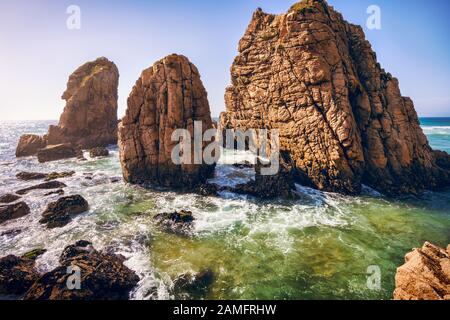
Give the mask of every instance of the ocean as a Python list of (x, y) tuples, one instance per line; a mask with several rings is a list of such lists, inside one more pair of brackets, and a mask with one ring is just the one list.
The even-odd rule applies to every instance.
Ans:
[[(29, 194), (25, 199), (32, 211), (29, 216), (0, 225), (0, 256), (11, 254), (19, 255), (36, 248), (44, 248), (48, 250), (36, 263), (41, 272), (49, 271), (58, 265), (58, 258), (64, 247), (82, 239), (91, 241), (97, 249), (108, 249), (127, 257), (126, 265), (135, 271), (142, 279), (131, 295), (131, 299), (172, 299), (171, 290), (175, 278), (185, 272), (197, 272), (207, 269), (214, 271), (215, 280), (211, 290), (199, 298), (208, 299), (392, 299), (396, 267), (403, 265), (405, 253), (429, 240), (443, 247), (450, 243), (450, 192), (428, 192), (420, 197), (408, 197), (394, 200), (385, 198), (373, 190), (367, 188), (361, 196), (354, 197), (322, 192), (297, 185), (300, 200), (259, 201), (247, 196), (223, 193), (218, 197), (205, 197), (198, 195), (148, 190), (120, 182), (121, 173), (117, 147), (110, 147), (111, 157), (93, 160), (86, 154), (88, 161), (66, 160), (40, 165), (35, 158), (15, 159), (14, 152), (20, 135), (24, 133), (44, 134), (52, 121), (0, 122), (0, 194), (10, 193), (37, 182), (19, 182), (14, 176), (21, 171), (49, 172), (56, 171), (77, 171), (73, 177), (60, 180), (68, 185), (66, 194), (80, 194), (88, 200), (91, 208), (88, 212), (77, 217), (64, 228), (49, 230), (38, 222), (47, 204), (59, 196), (44, 197), (40, 190)], [(171, 212), (182, 209), (192, 210), (195, 218), (192, 236), (179, 236), (161, 231), (155, 224), (152, 216), (162, 212)], [(423, 118), (421, 122), (433, 148), (450, 151), (450, 118)], [(229, 185), (244, 182), (252, 177), (252, 170), (242, 171), (224, 164), (230, 156), (245, 158), (245, 154), (231, 154), (225, 151), (212, 182)], [(371, 270), (380, 270), (381, 287), (369, 286)]]

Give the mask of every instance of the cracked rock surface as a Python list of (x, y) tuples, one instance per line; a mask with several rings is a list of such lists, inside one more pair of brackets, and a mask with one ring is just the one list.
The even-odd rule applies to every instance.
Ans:
[(301, 182), (321, 190), (351, 194), (359, 194), (363, 183), (388, 195), (415, 194), (427, 189), (437, 189), (450, 185), (450, 170), (441, 163), (450, 163), (448, 154), (436, 154), (430, 147), (421, 128), (412, 100), (401, 95), (398, 80), (380, 67), (375, 53), (366, 39), (361, 27), (349, 23), (323, 0), (307, 0), (293, 6), (286, 14), (276, 15), (264, 13), (260, 8), (255, 12), (245, 34), (239, 44), (239, 53), (231, 68), (232, 85), (226, 89), (226, 113), (221, 115), (220, 128), (264, 128), (280, 130), (280, 144), (282, 151), (288, 152), (295, 165), (296, 176)]

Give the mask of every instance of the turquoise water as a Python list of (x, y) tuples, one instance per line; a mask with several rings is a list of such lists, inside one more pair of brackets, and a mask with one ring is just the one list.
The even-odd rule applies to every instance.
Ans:
[(428, 137), (429, 141), (433, 148), (445, 151), (450, 153), (450, 116), (445, 118), (421, 118), (420, 120), (423, 127), (425, 133)]
[[(24, 199), (33, 210), (29, 216), (0, 225), (0, 256), (8, 254), (21, 254), (32, 249), (45, 247), (49, 251), (38, 260), (38, 269), (42, 272), (53, 269), (64, 246), (81, 239), (91, 240), (98, 249), (110, 249), (125, 256), (127, 265), (139, 274), (141, 281), (131, 295), (131, 299), (172, 299), (171, 288), (176, 277), (187, 271), (194, 272), (211, 269), (216, 277), (210, 291), (200, 298), (217, 299), (391, 299), (394, 286), (395, 269), (402, 264), (406, 252), (428, 240), (442, 246), (450, 244), (450, 192), (428, 192), (419, 198), (387, 199), (367, 188), (362, 196), (351, 197), (321, 192), (297, 185), (297, 189), (300, 199), (295, 201), (258, 201), (250, 197), (223, 192), (218, 198), (145, 189), (110, 180), (121, 176), (117, 147), (110, 147), (111, 157), (104, 159), (90, 159), (86, 162), (67, 160), (41, 165), (33, 158), (15, 159), (14, 152), (19, 136), (27, 132), (43, 134), (51, 122), (6, 122), (0, 126), (0, 194), (20, 189), (34, 183), (18, 182), (14, 175), (22, 170), (43, 172), (76, 170), (75, 176), (63, 180), (67, 185), (66, 194), (82, 194), (90, 204), (90, 211), (81, 215), (63, 229), (47, 230), (37, 222), (49, 201), (54, 201), (58, 196), (44, 197), (41, 191), (32, 192)], [(191, 236), (180, 236), (166, 233), (154, 224), (153, 215), (169, 211), (190, 209), (196, 217)], [(422, 119), (423, 128), (433, 147), (450, 151), (450, 118), (442, 119)], [(212, 182), (229, 185), (244, 182), (252, 177), (251, 169), (242, 171), (225, 164), (228, 157), (246, 158), (243, 154), (234, 155), (224, 152)], [(367, 271), (370, 266), (377, 266), (381, 272), (381, 288), (375, 290), (367, 286)], [(4, 233), (19, 228), (21, 233)], [(90, 175), (93, 179), (85, 180), (86, 175)]]

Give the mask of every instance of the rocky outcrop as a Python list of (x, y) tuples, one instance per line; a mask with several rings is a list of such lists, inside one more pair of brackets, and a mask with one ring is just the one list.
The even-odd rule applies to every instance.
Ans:
[(36, 155), (40, 149), (44, 149), (46, 146), (71, 144), (73, 148), (82, 148), (87, 149), (117, 143), (117, 113), (118, 85), (119, 73), (115, 64), (104, 57), (87, 63), (78, 68), (69, 78), (67, 88), (62, 97), (67, 102), (57, 126), (50, 126), (48, 134), (43, 137), (32, 135), (25, 135), (21, 137), (16, 151), (17, 156), (27, 156)]
[(427, 242), (421, 249), (416, 249), (406, 255), (404, 265), (397, 269), (396, 279), (395, 277), (396, 285), (394, 296), (394, 300), (450, 300), (450, 245), (446, 250)]
[(16, 201), (21, 198), (20, 197), (16, 195), (12, 194), (6, 194), (1, 196), (0, 197), (0, 203), (4, 203), (8, 204)]
[(42, 163), (72, 158), (77, 157), (77, 152), (75, 147), (70, 143), (65, 143), (63, 144), (53, 145), (49, 145), (46, 147), (39, 150), (37, 154), (38, 162)]
[[(192, 188), (204, 182), (212, 173), (215, 165), (194, 164), (194, 152), (192, 152), (192, 164), (175, 165), (171, 158), (172, 152), (178, 142), (171, 141), (172, 133), (177, 129), (186, 129), (191, 133), (192, 145), (194, 145), (194, 121), (202, 122), (202, 132), (212, 128), (212, 123), (206, 91), (202, 84), (198, 70), (186, 57), (177, 55), (169, 55), (144, 71), (134, 87), (128, 99), (128, 107), (125, 116), (119, 126), (119, 140), (120, 158), (125, 180), (131, 183), (149, 183), (161, 186), (175, 188)], [(200, 147), (206, 147), (206, 143)]]
[(59, 199), (55, 202), (49, 204), (46, 209), (42, 215), (43, 216), (39, 223), (46, 224), (49, 229), (62, 227), (66, 225), (71, 221), (73, 216), (80, 214), (89, 210), (89, 204), (82, 196), (78, 195), (64, 197)]
[(35, 260), (41, 255), (45, 253), (45, 250), (34, 250), (25, 254), (21, 257), (19, 257), (12, 255), (7, 256), (0, 259), (0, 294), (13, 295), (19, 296), (25, 294), (33, 284), (39, 278), (39, 274), (35, 268)]
[(37, 135), (28, 134), (24, 134), (26, 135), (21, 136), (16, 149), (16, 157), (19, 157), (34, 156), (37, 154), (38, 150), (44, 148), (47, 144), (47, 143), (46, 139)]
[(90, 150), (89, 153), (91, 158), (102, 157), (107, 157), (109, 154), (109, 150), (103, 147), (98, 147)]
[(62, 178), (65, 178), (73, 176), (75, 174), (74, 170), (69, 172), (55, 172), (49, 173), (25, 172), (21, 172), (16, 175), (16, 178), (23, 181), (41, 180), (50, 181)]
[(306, 0), (295, 5), (285, 14), (278, 15), (268, 14), (259, 9), (255, 12), (246, 32), (239, 44), (239, 54), (231, 67), (232, 85), (226, 91), (226, 102), (227, 112), (221, 116), (219, 127), (247, 129), (251, 128), (276, 129), (280, 130), (280, 149), (288, 153), (293, 161), (297, 181), (323, 190), (353, 194), (359, 193), (363, 183), (388, 195), (419, 193), (425, 189), (436, 189), (450, 185), (450, 171), (436, 159), (420, 126), (413, 102), (401, 95), (398, 80), (381, 68), (361, 27), (349, 23), (323, 0)]
[(19, 202), (17, 203), (5, 205), (0, 205), (0, 224), (1, 224), (7, 221), (20, 218), (29, 214), (30, 213), (30, 209), (28, 205), (24, 202)]
[(37, 185), (22, 189), (16, 192), (16, 193), (20, 195), (24, 195), (34, 190), (41, 190), (58, 189), (66, 187), (67, 186), (63, 183), (55, 180), (56, 181), (51, 181), (43, 183)]
[[(92, 244), (86, 241), (79, 241), (74, 245), (66, 247), (59, 260), (60, 266), (39, 278), (31, 287), (25, 295), (25, 300), (125, 300), (129, 298), (130, 291), (136, 286), (139, 281), (139, 277), (131, 270), (124, 265), (124, 257), (98, 251), (93, 248)], [(68, 272), (68, 267), (79, 268), (81, 277), (80, 289), (70, 290), (67, 285), (73, 273)]]

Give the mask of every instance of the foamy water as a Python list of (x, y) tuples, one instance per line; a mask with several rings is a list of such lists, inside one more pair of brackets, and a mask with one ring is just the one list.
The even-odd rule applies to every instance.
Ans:
[[(117, 147), (110, 147), (111, 156), (103, 159), (90, 159), (86, 162), (67, 160), (40, 165), (34, 158), (15, 159), (14, 152), (19, 136), (27, 132), (43, 134), (50, 122), (2, 123), (0, 131), (0, 194), (12, 192), (39, 182), (20, 182), (14, 177), (19, 171), (55, 172), (76, 170), (74, 177), (59, 180), (67, 184), (66, 194), (80, 194), (88, 200), (91, 209), (63, 228), (48, 230), (38, 222), (46, 206), (59, 196), (43, 197), (47, 191), (34, 191), (23, 198), (31, 207), (31, 215), (0, 225), (0, 234), (10, 231), (21, 230), (0, 236), (0, 256), (11, 254), (19, 255), (36, 248), (45, 248), (49, 251), (37, 260), (40, 272), (48, 271), (58, 265), (58, 258), (64, 247), (82, 239), (92, 241), (95, 247), (123, 254), (127, 259), (126, 264), (140, 276), (141, 281), (132, 294), (132, 299), (172, 299), (170, 291), (177, 276), (187, 271), (198, 272), (208, 268), (214, 271), (215, 281), (210, 291), (202, 298), (215, 299), (321, 299), (326, 298), (389, 299), (392, 295), (396, 267), (402, 264), (404, 253), (428, 240), (443, 246), (450, 243), (450, 192), (427, 193), (419, 199), (388, 200), (366, 186), (363, 196), (351, 197), (322, 192), (297, 185), (298, 200), (259, 201), (249, 196), (223, 192), (218, 198), (145, 189), (116, 181), (121, 175)], [(228, 186), (246, 182), (254, 176), (253, 169), (239, 169), (227, 164), (230, 160), (251, 161), (251, 155), (226, 151), (221, 158), (211, 182)], [(191, 236), (181, 236), (167, 233), (154, 224), (153, 215), (182, 209), (192, 210), (195, 220)], [(378, 265), (382, 271), (382, 291), (372, 291), (366, 287), (366, 270), (371, 265)], [(429, 137), (432, 144), (435, 128), (425, 129), (434, 131)]]

